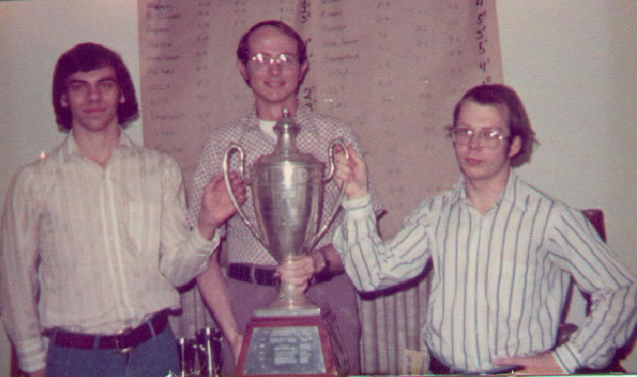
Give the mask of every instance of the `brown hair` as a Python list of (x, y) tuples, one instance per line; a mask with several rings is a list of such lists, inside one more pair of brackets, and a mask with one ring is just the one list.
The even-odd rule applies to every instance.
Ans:
[(117, 115), (119, 124), (124, 124), (133, 120), (138, 116), (138, 104), (136, 99), (134, 86), (129, 72), (118, 54), (99, 44), (93, 43), (82, 43), (75, 46), (70, 50), (62, 54), (58, 60), (54, 71), (53, 80), (52, 101), (56, 116), (56, 121), (62, 131), (69, 131), (72, 127), (72, 114), (70, 108), (61, 106), (61, 97), (67, 93), (67, 79), (76, 72), (86, 72), (105, 67), (112, 67), (116, 74), (116, 78), (119, 89), (125, 101), (118, 105)]
[(297, 42), (297, 56), (301, 65), (307, 60), (306, 46), (300, 35), (290, 26), (283, 22), (275, 20), (269, 20), (260, 22), (251, 27), (248, 32), (245, 33), (240, 40), (237, 50), (237, 57), (245, 66), (250, 58), (250, 50), (249, 39), (259, 28), (269, 26), (277, 29)]
[(468, 90), (455, 107), (453, 118), (453, 127), (455, 127), (463, 104), (469, 101), (484, 105), (503, 106), (509, 111), (508, 124), (511, 134), (508, 139), (511, 140), (516, 136), (520, 137), (521, 145), (519, 153), (512, 158), (512, 166), (518, 166), (529, 161), (533, 146), (537, 141), (525, 108), (515, 91), (510, 87), (500, 84), (489, 84), (476, 86)]

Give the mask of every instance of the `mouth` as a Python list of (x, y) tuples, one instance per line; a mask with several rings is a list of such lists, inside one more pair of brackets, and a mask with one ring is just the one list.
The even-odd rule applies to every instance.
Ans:
[(88, 108), (84, 110), (84, 114), (85, 113), (89, 115), (97, 115), (101, 114), (106, 110), (102, 108)]
[(269, 81), (265, 84), (269, 87), (275, 89), (279, 89), (285, 86), (285, 82), (283, 81)]
[(483, 161), (478, 159), (472, 158), (465, 158), (465, 162), (469, 165), (471, 166), (475, 166), (480, 165)]

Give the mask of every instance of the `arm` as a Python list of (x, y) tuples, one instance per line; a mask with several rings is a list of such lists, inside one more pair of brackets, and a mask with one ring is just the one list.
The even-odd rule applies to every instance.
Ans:
[(365, 164), (355, 151), (350, 147), (350, 161), (339, 155), (336, 177), (339, 185), (345, 184), (345, 193), (349, 199), (343, 203), (346, 213), (345, 223), (336, 230), (333, 245), (341, 256), (347, 272), (355, 286), (360, 290), (371, 291), (394, 286), (419, 274), (423, 269), (430, 256), (429, 251), (429, 237), (430, 229), (427, 206), (423, 204), (406, 219), (400, 232), (391, 242), (383, 243), (378, 234), (377, 227), (377, 218), (374, 212), (371, 197), (367, 192), (367, 181)]
[(554, 351), (557, 361), (565, 370), (572, 372), (579, 367), (602, 368), (609, 362), (617, 348), (621, 347), (630, 337), (637, 321), (637, 288), (635, 280), (612, 254), (591, 225), (579, 211), (567, 210), (561, 216), (553, 234), (556, 249), (561, 251), (561, 255), (580, 289), (590, 294), (593, 305), (591, 313), (573, 336), (570, 341), (560, 346)]
[[(242, 340), (242, 335), (239, 331), (234, 312), (232, 308), (225, 277), (223, 276), (217, 255), (212, 255), (210, 259), (208, 268), (196, 278), (197, 287), (204, 301), (214, 317), (232, 348), (236, 363), (239, 359)], [(212, 176), (219, 176), (223, 174), (221, 169), (222, 153), (217, 144), (218, 138), (213, 136), (203, 146), (194, 176), (194, 181), (190, 191), (187, 223), (192, 226), (198, 225), (198, 220), (203, 209), (206, 182), (210, 181)], [(225, 231), (225, 225), (217, 229), (222, 236)], [(245, 186), (242, 190), (243, 198), (238, 198), (242, 203), (245, 198)]]
[(214, 254), (211, 258), (208, 269), (197, 277), (197, 286), (206, 304), (219, 324), (226, 338), (231, 345), (236, 363), (239, 359), (242, 341), (242, 334), (239, 333), (238, 326), (231, 305), (227, 285), (217, 258)]
[(42, 371), (45, 365), (46, 351), (42, 335), (38, 307), (39, 280), (38, 273), (38, 230), (40, 216), (36, 188), (42, 182), (29, 170), (25, 169), (17, 177), (8, 192), (2, 217), (0, 249), (0, 304), (2, 308), (2, 318), (8, 335), (16, 350), (20, 369), (28, 373)]
[[(188, 229), (185, 222), (186, 216), (184, 189), (179, 168), (171, 158), (164, 168), (162, 174), (162, 190), (161, 251), (160, 269), (172, 281), (175, 286), (181, 286), (206, 269), (209, 257), (219, 242), (219, 236), (216, 231), (236, 210), (230, 199), (223, 177), (219, 176), (213, 178), (203, 187), (196, 225), (193, 229)], [(245, 187), (237, 175), (233, 174), (231, 178), (231, 186), (240, 204), (245, 200)]]
[[(281, 277), (282, 280), (289, 282), (296, 286), (299, 290), (303, 291), (307, 288), (309, 280), (317, 273), (324, 271), (328, 265), (330, 272), (341, 272), (346, 269), (341, 258), (333, 245), (329, 244), (315, 250), (310, 254), (301, 256), (289, 263), (278, 265), (276, 276)], [(339, 151), (336, 159), (337, 167), (334, 178), (340, 190), (344, 180), (349, 180), (345, 190), (345, 195), (349, 198), (356, 198), (361, 197), (367, 194), (367, 177), (364, 163), (356, 151), (354, 145), (350, 145), (348, 149), (351, 159), (345, 159), (345, 154)], [(357, 166), (358, 170), (354, 171)]]

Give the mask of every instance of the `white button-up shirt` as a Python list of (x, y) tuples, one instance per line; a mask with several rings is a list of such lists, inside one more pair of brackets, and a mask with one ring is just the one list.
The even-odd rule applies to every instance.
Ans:
[(212, 242), (203, 238), (196, 228), (192, 231), (185, 223), (186, 209), (182, 176), (176, 161), (167, 155), (138, 146), (122, 130), (119, 145), (103, 168), (81, 154), (71, 133), (59, 147), (40, 160), (24, 167), (17, 175), (8, 193), (2, 219), (2, 241), (0, 259), (0, 273), (2, 316), (8, 333), (16, 348), (21, 368), (27, 372), (43, 368), (46, 348), (42, 336), (43, 329), (57, 327), (81, 333), (114, 334), (128, 326), (135, 326), (150, 318), (153, 314), (167, 308), (179, 308), (180, 302), (175, 286), (183, 285), (207, 268), (208, 259), (218, 242), (218, 235)]
[(633, 278), (610, 252), (583, 214), (547, 196), (525, 183), (513, 173), (497, 205), (483, 215), (473, 207), (467, 197), (463, 179), (451, 190), (426, 200), (407, 217), (400, 232), (393, 240), (383, 243), (376, 233), (376, 221), (368, 197), (344, 202), (347, 211), (346, 224), (335, 232), (334, 245), (340, 253), (353, 283), (361, 290), (370, 291), (392, 286), (420, 274), (429, 260), (433, 262), (432, 286), (423, 336), (431, 352), (448, 365), (464, 371), (482, 371), (496, 368), (492, 362), (499, 357), (532, 355), (552, 349), (572, 276), (581, 290), (590, 294), (594, 304), (591, 314), (570, 341), (555, 349), (556, 359), (563, 369), (571, 373), (580, 366), (603, 367), (617, 348), (627, 341), (636, 322), (636, 286)]

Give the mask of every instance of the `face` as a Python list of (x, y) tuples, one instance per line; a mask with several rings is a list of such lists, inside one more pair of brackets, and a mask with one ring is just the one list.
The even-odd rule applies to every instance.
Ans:
[(93, 132), (97, 132), (118, 126), (117, 112), (118, 104), (125, 102), (118, 86), (114, 69), (109, 66), (86, 72), (77, 72), (69, 76), (67, 80), (67, 90), (60, 100), (62, 106), (71, 109), (73, 128)]
[[(297, 92), (300, 84), (307, 69), (307, 62), (300, 64), (283, 65), (276, 62), (263, 66), (250, 59), (245, 65), (240, 62), (239, 67), (242, 76), (250, 85), (256, 98), (257, 106), (273, 104), (285, 104), (296, 100)], [(266, 26), (254, 31), (249, 40), (250, 58), (259, 53), (277, 58), (282, 54), (289, 54), (297, 56), (297, 42), (274, 27)]]
[[(520, 151), (520, 138), (516, 136), (511, 142), (507, 138), (510, 134), (508, 123), (508, 110), (503, 107), (479, 104), (475, 102), (469, 101), (463, 104), (459, 113), (455, 129), (470, 129), (474, 135), (466, 145), (454, 144), (454, 148), (459, 167), (464, 176), (469, 180), (475, 180), (507, 179), (511, 170), (510, 159)], [(487, 148), (485, 139), (478, 136), (490, 130), (498, 131), (504, 137), (495, 148)]]

